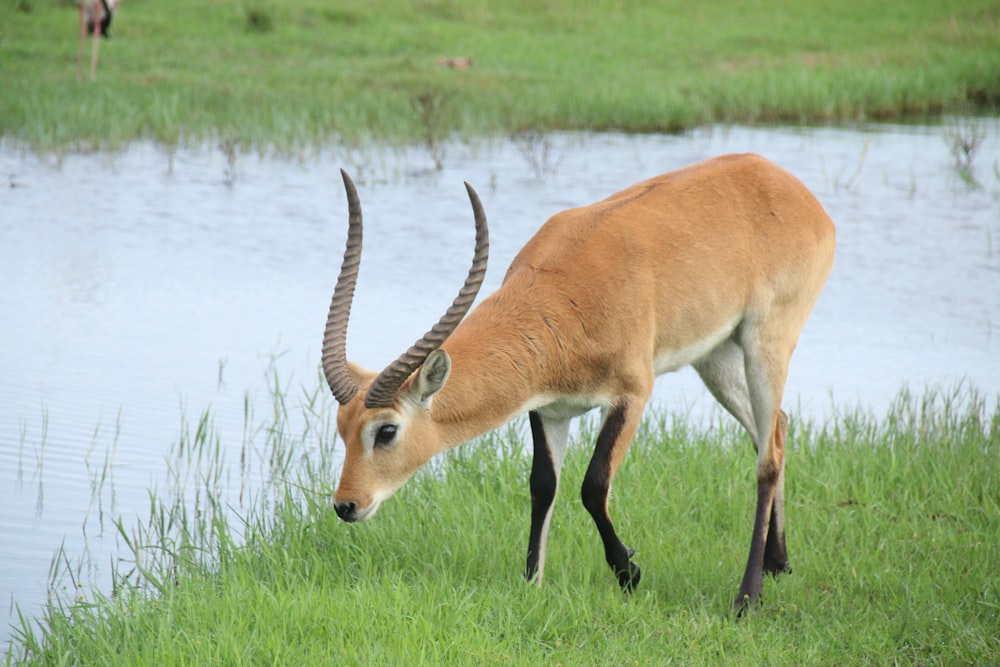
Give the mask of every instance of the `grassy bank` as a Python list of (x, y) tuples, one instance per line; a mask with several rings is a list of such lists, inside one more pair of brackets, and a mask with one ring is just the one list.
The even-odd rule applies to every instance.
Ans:
[[(823, 424), (792, 421), (788, 480), (790, 575), (765, 583), (764, 604), (754, 616), (736, 623), (727, 613), (745, 558), (753, 509), (752, 455), (746, 438), (725, 420), (697, 429), (680, 417), (653, 415), (646, 421), (620, 473), (612, 501), (620, 532), (636, 550), (644, 577), (637, 592), (623, 597), (607, 570), (595, 530), (576, 494), (590, 446), (572, 446), (552, 530), (546, 584), (539, 590), (520, 579), (528, 522), (526, 434), (523, 424), (453, 451), (435, 471), (419, 475), (367, 525), (342, 525), (332, 511), (330, 414), (313, 399), (304, 409), (306, 428), (291, 427), (283, 415), (299, 411), (279, 395), (274, 423), (262, 429), (277, 466), (274, 485), (245, 516), (234, 520), (212, 491), (203, 494), (199, 512), (175, 499), (153, 499), (153, 518), (142, 527), (121, 526), (133, 550), (134, 563), (123, 563), (115, 593), (54, 603), (40, 630), (25, 625), (7, 660), (24, 664), (291, 665), (328, 664), (699, 665), (995, 664), (1000, 658), (1000, 406), (968, 392), (902, 394), (884, 419), (851, 410)], [(214, 439), (204, 418), (185, 448), (188, 458), (211, 462)]]
[[(583, 2), (387, 1), (257, 0), (126, 0), (101, 48), (97, 82), (89, 82), (85, 52), (83, 81), (77, 81), (76, 9), (68, 0), (9, 0), (0, 6), (0, 135), (42, 149), (91, 148), (146, 138), (166, 143), (214, 140), (237, 146), (293, 150), (325, 141), (438, 141), (447, 136), (561, 129), (587, 130), (670, 131), (709, 122), (818, 122), (901, 118), (913, 114), (996, 112), (1000, 105), (1000, 10), (994, 0), (920, 0), (891, 4), (857, 0), (828, 3), (776, 2)], [(474, 58), (468, 69), (451, 69), (440, 57)]]

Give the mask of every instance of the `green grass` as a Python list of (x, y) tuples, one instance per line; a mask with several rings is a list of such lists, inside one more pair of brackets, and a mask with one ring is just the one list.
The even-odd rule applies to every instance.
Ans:
[[(900, 395), (884, 418), (853, 409), (820, 424), (792, 419), (787, 484), (791, 575), (765, 582), (764, 602), (755, 615), (737, 622), (728, 613), (748, 548), (754, 494), (751, 446), (726, 417), (701, 427), (662, 412), (648, 417), (616, 480), (611, 510), (643, 569), (643, 582), (632, 595), (622, 595), (604, 563), (596, 530), (577, 497), (590, 445), (571, 446), (552, 529), (545, 585), (537, 589), (520, 579), (528, 527), (528, 450), (523, 423), (458, 448), (409, 483), (370, 523), (340, 524), (332, 510), (332, 410), (319, 389), (294, 402), (276, 383), (273, 418), (262, 421), (260, 459), (272, 479), (238, 521), (230, 517), (215, 487), (216, 472), (202, 473), (199, 512), (177, 494), (153, 499), (153, 517), (140, 527), (119, 526), (136, 562), (120, 564), (115, 590), (56, 598), (38, 628), (25, 621), (8, 656), (8, 664), (307, 665), (317, 664), (620, 665), (853, 665), (857, 664), (980, 665), (1000, 662), (1000, 402), (989, 403), (973, 389)], [(177, 486), (190, 468), (214, 472), (219, 444), (205, 415), (177, 449)], [(591, 422), (582, 428), (582, 440), (593, 439)]]
[[(46, 151), (114, 146), (140, 139), (170, 144), (219, 140), (257, 149), (301, 150), (322, 142), (435, 142), (447, 137), (559, 129), (664, 132), (712, 122), (777, 122), (810, 123), (903, 118), (916, 114), (995, 112), (1000, 108), (1000, 9), (994, 0), (917, 0), (895, 3), (848, 0), (820, 3), (779, 0), (769, 2), (653, 0), (630, 2), (488, 2), (484, 0), (346, 0), (332, 4), (323, 0), (190, 0), (125, 2), (102, 49), (96, 83), (86, 76), (89, 46), (85, 56), (83, 81), (77, 81), (76, 10), (68, 0), (8, 0), (0, 5), (0, 136)], [(438, 56), (474, 56), (474, 66), (461, 72), (438, 65)]]

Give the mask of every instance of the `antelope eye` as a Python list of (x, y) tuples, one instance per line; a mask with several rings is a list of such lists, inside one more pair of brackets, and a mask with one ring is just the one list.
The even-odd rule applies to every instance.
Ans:
[(375, 446), (384, 446), (392, 442), (396, 435), (398, 430), (397, 426), (393, 424), (385, 424), (380, 427), (376, 433), (374, 441)]

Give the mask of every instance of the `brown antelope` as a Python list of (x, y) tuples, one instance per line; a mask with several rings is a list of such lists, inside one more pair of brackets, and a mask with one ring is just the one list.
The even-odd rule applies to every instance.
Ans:
[(439, 453), (489, 431), (527, 411), (533, 440), (533, 461), (530, 475), (531, 519), (525, 576), (541, 583), (553, 503), (566, 450), (570, 418), (600, 407), (602, 425), (582, 486), (582, 501), (596, 523), (608, 562), (622, 588), (629, 591), (639, 583), (640, 571), (616, 533), (608, 511), (608, 489), (635, 433), (657, 375), (692, 365), (715, 398), (746, 428), (756, 449), (757, 500), (749, 557), (733, 610), (742, 613), (758, 600), (764, 575), (789, 571), (784, 528), (784, 460), (787, 420), (780, 407), (789, 361), (802, 328), (830, 272), (834, 257), (835, 227), (819, 202), (797, 178), (756, 154), (716, 158), (636, 184), (598, 203), (561, 212), (549, 219), (513, 260), (500, 288), (463, 320), (483, 281), (488, 253), (488, 232), (482, 204), (472, 187), (466, 184), (475, 217), (476, 243), (472, 267), (458, 296), (443, 318), (405, 353), (377, 375), (346, 360), (346, 329), (360, 261), (363, 217), (357, 192), (346, 172), (343, 176), (350, 210), (347, 247), (330, 308), (323, 343), (323, 369), (338, 406), (337, 428), (347, 450), (334, 502), (337, 515), (348, 523), (368, 519), (420, 466)]

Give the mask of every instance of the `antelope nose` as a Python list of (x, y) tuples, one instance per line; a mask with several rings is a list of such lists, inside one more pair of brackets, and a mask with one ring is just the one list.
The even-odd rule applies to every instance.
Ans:
[(336, 513), (341, 520), (348, 522), (353, 522), (357, 520), (356, 505), (354, 502), (343, 502), (334, 504)]

